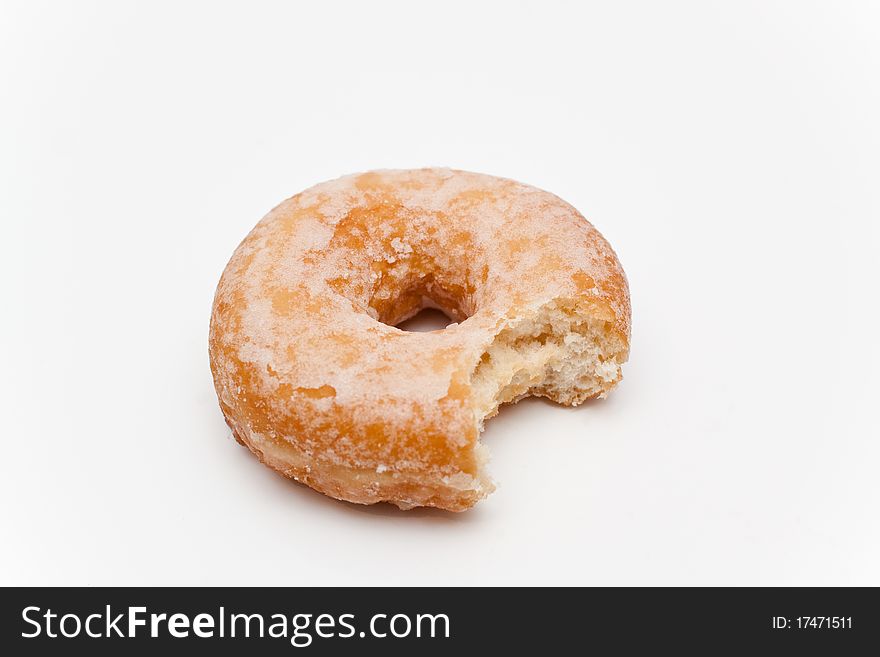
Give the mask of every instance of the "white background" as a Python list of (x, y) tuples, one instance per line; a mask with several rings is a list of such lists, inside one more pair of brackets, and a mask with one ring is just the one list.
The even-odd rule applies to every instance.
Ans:
[[(515, 3), (16, 3), (2, 2), (0, 28), (0, 220), (2, 224), (2, 456), (0, 460), (0, 584), (155, 584), (880, 584), (877, 261), (880, 196), (880, 8), (869, 2)], [(466, 514), (349, 506), (280, 478), (231, 440), (216, 403), (207, 360), (207, 329), (214, 286), (235, 246), (262, 215), (283, 198), (321, 181), (367, 168), (443, 165), (511, 177), (553, 191), (580, 209), (613, 243), (630, 278), (634, 319), (631, 356), (622, 385), (606, 400), (571, 410), (532, 399), (502, 410), (485, 433), (499, 489)]]

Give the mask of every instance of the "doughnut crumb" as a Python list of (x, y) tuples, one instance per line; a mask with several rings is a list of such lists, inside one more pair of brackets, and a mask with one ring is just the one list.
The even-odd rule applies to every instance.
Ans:
[(577, 314), (563, 303), (554, 302), (535, 315), (502, 330), (484, 353), (471, 376), (476, 412), (481, 422), (496, 415), (501, 405), (517, 401), (527, 396), (543, 396), (562, 404), (575, 406), (590, 398), (603, 397), (621, 380), (621, 367), (627, 348), (606, 322), (587, 316)]
[[(627, 345), (613, 329), (613, 324), (577, 310), (576, 304), (566, 299), (558, 299), (544, 306), (535, 314), (511, 323), (500, 331), (482, 355), (471, 375), (470, 382), (475, 419), (480, 433), (484, 430), (485, 420), (495, 416), (502, 405), (516, 402), (528, 396), (542, 396), (560, 404), (576, 406), (591, 398), (603, 398), (622, 378), (621, 367), (627, 357)], [(483, 465), (488, 459), (485, 453), (479, 458)]]

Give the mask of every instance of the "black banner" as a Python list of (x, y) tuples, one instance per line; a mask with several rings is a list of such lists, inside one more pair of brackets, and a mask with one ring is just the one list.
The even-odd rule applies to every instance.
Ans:
[(557, 655), (596, 650), (616, 654), (653, 647), (658, 651), (716, 653), (719, 649), (806, 654), (864, 654), (880, 647), (880, 605), (876, 589), (813, 588), (661, 589), (399, 589), (265, 589), (67, 588), (21, 589), (2, 589), (2, 646), (4, 654), (51, 654), (78, 648), (94, 655), (145, 654), (192, 654), (193, 649), (234, 653), (337, 655), (341, 654), (438, 655), (487, 649)]

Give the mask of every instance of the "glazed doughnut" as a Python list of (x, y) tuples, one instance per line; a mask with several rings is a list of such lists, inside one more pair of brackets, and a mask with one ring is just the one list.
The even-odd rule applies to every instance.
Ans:
[[(331, 497), (363, 504), (388, 501), (404, 509), (428, 505), (458, 512), (472, 506), (495, 488), (486, 472), (486, 451), (478, 439), (484, 423), (501, 405), (534, 394), (571, 406), (604, 395), (618, 383), (629, 350), (630, 304), (626, 277), (610, 244), (571, 206), (552, 194), (511, 180), (449, 169), (371, 171), (320, 184), (284, 201), (261, 220), (235, 251), (217, 286), (212, 312), (209, 342), (210, 362), (221, 410), (236, 439), (270, 467)], [(428, 305), (440, 308), (455, 322), (442, 330), (408, 333), (395, 326)]]

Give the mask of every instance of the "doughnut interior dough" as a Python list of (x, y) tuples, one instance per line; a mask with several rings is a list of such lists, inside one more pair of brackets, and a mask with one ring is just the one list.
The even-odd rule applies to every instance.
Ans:
[[(508, 179), (445, 169), (372, 171), (317, 185), (281, 203), (256, 226), (235, 251), (218, 284), (212, 312), (209, 345), (211, 366), (221, 409), (236, 439), (272, 468), (334, 498), (365, 504), (387, 501), (405, 509), (423, 505), (458, 511), (471, 507), (495, 488), (486, 470), (487, 452), (479, 440), (484, 421), (497, 413), (500, 405), (534, 394), (571, 406), (604, 395), (618, 383), (629, 351), (630, 303), (626, 277), (610, 245), (574, 208), (552, 194)], [(446, 328), (421, 334), (394, 327), (428, 305), (442, 308), (455, 322)]]

